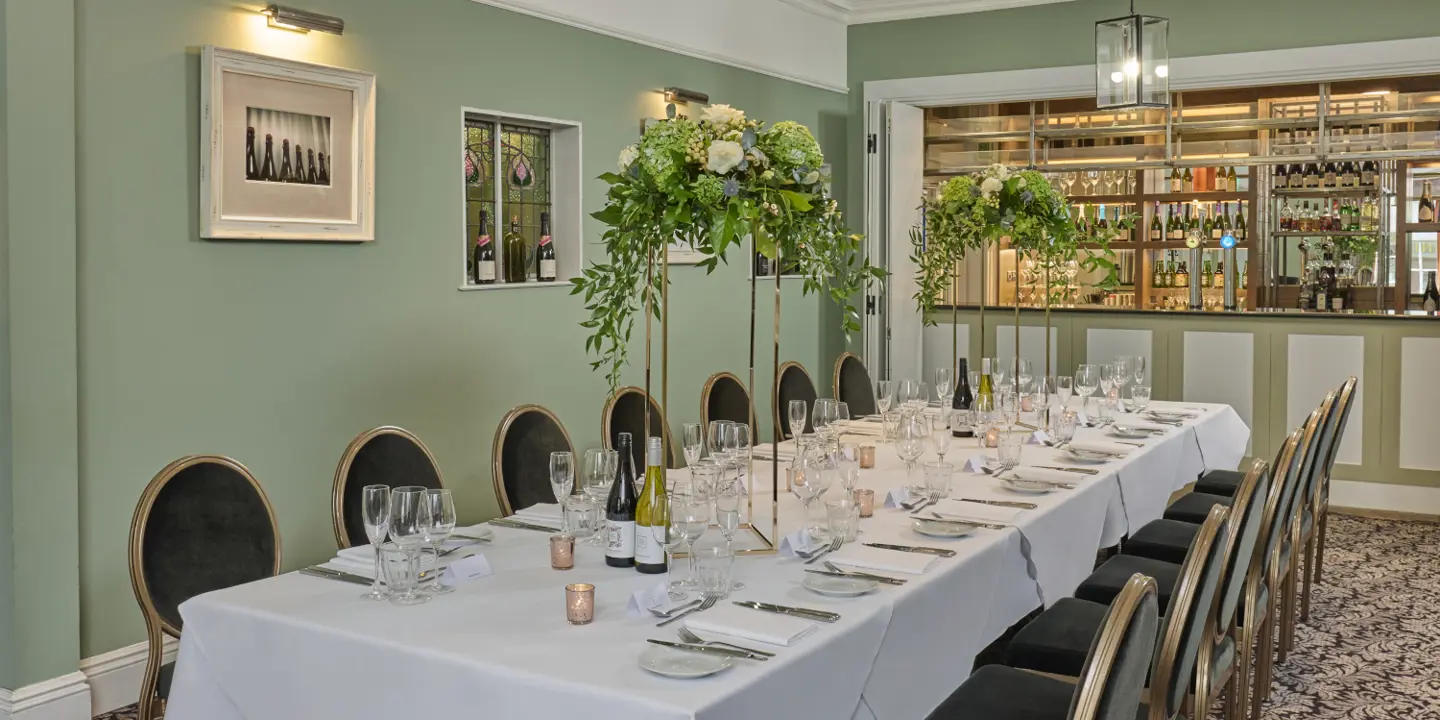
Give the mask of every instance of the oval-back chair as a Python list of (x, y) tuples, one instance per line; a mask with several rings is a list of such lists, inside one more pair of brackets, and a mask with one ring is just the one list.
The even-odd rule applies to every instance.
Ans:
[(751, 428), (752, 442), (759, 442), (753, 438), (756, 426), (756, 418), (750, 394), (744, 383), (734, 374), (722, 371), (714, 374), (706, 382), (702, 389), (701, 402), (701, 416), (702, 428), (708, 428), (711, 420), (727, 420), (740, 424), (748, 423)]
[(497, 503), (503, 517), (535, 504), (556, 502), (549, 480), (550, 455), (554, 452), (574, 452), (573, 444), (564, 426), (554, 413), (540, 405), (528, 404), (516, 407), (508, 412), (497, 429), (492, 448), (492, 473)]
[[(616, 449), (619, 433), (630, 433), (632, 437), (632, 458), (637, 477), (644, 472), (646, 466), (644, 440), (645, 436), (660, 437), (667, 426), (667, 421), (658, 403), (640, 387), (628, 386), (619, 389), (607, 399), (602, 414), (602, 438), (606, 449)], [(667, 468), (679, 468), (672, 440), (665, 448)], [(645, 412), (647, 400), (650, 413), (648, 431), (646, 431)]]
[(847, 351), (840, 355), (836, 362), (833, 381), (834, 397), (838, 400), (847, 404), (852, 418), (864, 415), (873, 415), (878, 413), (875, 395), (875, 386), (861, 357)]
[(413, 433), (395, 426), (382, 426), (362, 432), (347, 447), (337, 468), (332, 487), (332, 522), (337, 544), (342, 549), (368, 543), (361, 510), (363, 488), (368, 485), (387, 485), (393, 487), (412, 485), (434, 489), (443, 488), (443, 481), (438, 465), (430, 451)]
[(179, 638), (184, 625), (178, 607), (188, 599), (209, 592), (277, 575), (281, 566), (281, 542), (272, 507), (263, 489), (248, 469), (233, 459), (212, 455), (186, 456), (167, 465), (152, 479), (140, 497), (130, 526), (129, 565), (132, 587), (147, 628), (148, 656), (139, 696), (138, 719), (147, 720), (163, 715), (174, 664), (163, 664), (164, 636)]
[(773, 419), (775, 426), (781, 429), (782, 438), (792, 438), (796, 433), (791, 429), (788, 413), (789, 401), (801, 400), (806, 403), (807, 412), (806, 425), (798, 430), (802, 433), (808, 428), (812, 429), (809, 415), (818, 396), (815, 386), (808, 372), (803, 365), (798, 362), (791, 361), (780, 365), (779, 382), (775, 392), (773, 411)]

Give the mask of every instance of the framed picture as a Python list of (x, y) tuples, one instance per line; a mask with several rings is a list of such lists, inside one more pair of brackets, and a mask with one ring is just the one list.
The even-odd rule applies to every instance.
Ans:
[(209, 46), (202, 54), (200, 203), (201, 237), (215, 239), (316, 241), (369, 241), (374, 239), (374, 158), (375, 80), (374, 74), (297, 62)]

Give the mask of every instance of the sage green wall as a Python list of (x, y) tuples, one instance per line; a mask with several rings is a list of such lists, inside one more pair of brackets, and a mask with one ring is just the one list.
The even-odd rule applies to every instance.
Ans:
[[(462, 105), (582, 121), (584, 172), (590, 178), (613, 167), (620, 149), (637, 138), (641, 118), (659, 111), (655, 91), (671, 84), (694, 88), (761, 118), (799, 120), (815, 129), (843, 184), (846, 99), (841, 95), (665, 52), (463, 0), (307, 0), (305, 8), (345, 18), (345, 36), (301, 36), (263, 28), (263, 20), (228, 0), (78, 0), (80, 303), (82, 657), (141, 641), (143, 624), (131, 598), (124, 551), (131, 509), (145, 484), (166, 462), (187, 453), (224, 453), (247, 463), (272, 497), (283, 535), (286, 568), (322, 560), (334, 551), (329, 511), (331, 479), (340, 454), (354, 434), (381, 423), (405, 426), (429, 443), (468, 523), (494, 514), (489, 451), (496, 424), (510, 407), (533, 401), (557, 411), (580, 448), (597, 445), (600, 408), (608, 391), (583, 354), (582, 304), (562, 289), (457, 292), (460, 198), (456, 174)], [(206, 43), (371, 71), (378, 76), (377, 242), (356, 245), (210, 242), (197, 239), (199, 47)], [(699, 389), (708, 374), (747, 366), (746, 266), (740, 262), (709, 277), (693, 267), (674, 270), (670, 385), (673, 424), (697, 419)], [(782, 356), (822, 370), (822, 319), (832, 315), (817, 298), (801, 298), (797, 284), (786, 288)], [(600, 208), (603, 184), (585, 181), (586, 212)], [(586, 240), (599, 238), (599, 224), (586, 218)], [(626, 378), (637, 385), (643, 374), (633, 367)]]
[(14, 598), (13, 573), (11, 450), (10, 414), (9, 311), (8, 207), (7, 162), (7, 106), (4, 88), (7, 64), (5, 36), (7, 2), (0, 0), (0, 688), (15, 688), (15, 663), (13, 602)]

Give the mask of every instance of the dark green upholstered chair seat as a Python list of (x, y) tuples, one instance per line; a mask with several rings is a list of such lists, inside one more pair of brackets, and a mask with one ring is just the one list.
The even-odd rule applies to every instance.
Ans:
[[(802, 400), (806, 403), (807, 415), (805, 426), (801, 431), (809, 430), (813, 431), (810, 415), (817, 397), (817, 392), (808, 374), (803, 367), (797, 364), (787, 364), (782, 370), (778, 392), (778, 404), (776, 410), (782, 433), (787, 439), (795, 434), (790, 427), (788, 412), (789, 402), (793, 400)], [(852, 416), (856, 413), (852, 408)]]
[(412, 485), (435, 489), (442, 488), (439, 472), (425, 449), (409, 437), (391, 432), (382, 432), (371, 437), (356, 453), (348, 469), (341, 499), (344, 530), (351, 547), (369, 543), (364, 527), (361, 504), (364, 486), (377, 484), (394, 487)]
[(998, 665), (988, 665), (979, 669), (927, 716), (929, 720), (1068, 720), (1075, 686), (1064, 681)]
[(1178, 499), (1167, 508), (1163, 515), (1164, 519), (1176, 520), (1198, 524), (1203, 523), (1211, 508), (1217, 504), (1229, 507), (1232, 502), (1232, 497), (1195, 492), (1190, 492)]
[[(637, 476), (643, 473), (646, 465), (645, 450), (646, 425), (645, 420), (645, 394), (638, 390), (622, 390), (610, 408), (608, 448), (617, 449), (619, 433), (630, 433), (632, 437), (632, 458)], [(650, 397), (649, 424), (648, 437), (660, 437), (664, 431), (665, 421), (658, 404)], [(666, 466), (671, 469), (678, 467), (672, 445), (666, 445), (665, 450)], [(546, 460), (546, 471), (548, 479), (548, 454)]]
[(500, 442), (500, 459), (501, 481), (512, 512), (538, 504), (556, 502), (549, 480), (550, 455), (554, 452), (573, 452), (573, 448), (563, 427), (548, 413), (538, 409), (521, 412), (513, 417)]
[(157, 682), (156, 692), (156, 696), (162, 699), (168, 699), (171, 686), (173, 681), (174, 667), (174, 662), (172, 661), (161, 666)]
[(862, 360), (853, 354), (847, 353), (840, 359), (837, 370), (837, 400), (846, 403), (852, 418), (864, 415), (874, 415), (878, 413), (875, 398), (875, 386)]
[(1194, 489), (1197, 492), (1226, 496), (1232, 496), (1245, 476), (1245, 472), (1237, 470), (1230, 470), (1217, 469), (1208, 471), (1198, 479)]
[(1018, 631), (1006, 648), (1005, 663), (1011, 666), (1078, 678), (1090, 648), (1103, 623), (1109, 609), (1107, 605), (1074, 598), (1062, 598)]
[(1181, 573), (1181, 565), (1144, 557), (1123, 554), (1111, 557), (1082, 582), (1075, 591), (1075, 598), (1108, 606), (1126, 585), (1132, 575), (1137, 573), (1154, 578), (1157, 584), (1159, 613), (1163, 614), (1167, 612), (1173, 592)]
[(1201, 526), (1197, 524), (1175, 520), (1160, 519), (1148, 523), (1123, 543), (1121, 552), (1126, 555), (1138, 556), (1177, 564), (1182, 563)]
[[(705, 407), (707, 421), (728, 420), (738, 424), (750, 424), (753, 410), (749, 392), (739, 379), (729, 373), (716, 375), (710, 384)], [(752, 435), (755, 430), (752, 424)]]

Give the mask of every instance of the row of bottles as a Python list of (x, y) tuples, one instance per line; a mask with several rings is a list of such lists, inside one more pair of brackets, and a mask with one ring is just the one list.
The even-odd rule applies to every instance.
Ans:
[(633, 567), (643, 574), (659, 574), (667, 572), (668, 566), (664, 544), (654, 531), (658, 528), (661, 538), (668, 532), (669, 522), (662, 437), (649, 437), (646, 446), (646, 468), (643, 483), (637, 487), (632, 448), (633, 442), (631, 433), (619, 433), (616, 445), (618, 460), (616, 472), (605, 506), (605, 564), (614, 567)]
[(1110, 237), (1112, 242), (1127, 242), (1132, 239), (1129, 231), (1121, 232), (1111, 237), (1112, 228), (1119, 229), (1128, 215), (1119, 206), (1109, 210), (1104, 203), (1093, 206), (1082, 204), (1071, 208), (1071, 217), (1078, 234), (1083, 238)]
[(280, 153), (281, 159), (279, 163), (275, 162), (273, 136), (267, 133), (264, 140), (263, 161), (258, 158), (255, 145), (256, 131), (254, 127), (248, 127), (246, 137), (246, 179), (252, 181), (318, 185), (330, 185), (330, 175), (326, 155), (322, 150), (317, 156), (314, 147), (303, 151), (299, 142), (294, 145), (294, 162), (292, 165), (289, 139), (282, 139)]
[(1210, 168), (1173, 168), (1169, 180), (1169, 188), (1171, 193), (1192, 192), (1239, 192), (1239, 182), (1234, 166)]
[[(1379, 124), (1341, 124), (1332, 121), (1329, 127), (1329, 137), (1332, 150), (1341, 147), (1348, 152), (1360, 152), (1383, 149), (1383, 126)], [(1278, 152), (1284, 152), (1289, 146), (1304, 145), (1319, 146), (1319, 130), (1315, 128), (1303, 128), (1297, 129), (1281, 128), (1276, 130), (1275, 140)]]
[(1324, 163), (1311, 162), (1303, 164), (1295, 163), (1289, 165), (1281, 164), (1274, 166), (1274, 184), (1275, 188), (1308, 189), (1319, 189), (1366, 188), (1375, 187), (1378, 180), (1379, 168), (1377, 161), (1367, 160), (1359, 163), (1347, 160), (1338, 163), (1332, 160)]
[(1308, 200), (1295, 207), (1287, 200), (1282, 203), (1278, 225), (1281, 232), (1366, 232), (1378, 229), (1380, 218), (1379, 202), (1374, 198), (1366, 198), (1361, 201), (1347, 200), (1318, 201), (1313, 205)]
[[(1353, 308), (1352, 288), (1356, 285), (1356, 266), (1349, 251), (1337, 250), (1332, 243), (1326, 242), (1320, 246), (1319, 260), (1306, 260), (1306, 282), (1302, 283), (1297, 308), (1305, 310), (1338, 312)], [(1308, 253), (1308, 247), (1302, 243), (1302, 252)]]
[(1193, 203), (1172, 203), (1162, 219), (1161, 203), (1156, 202), (1149, 229), (1149, 238), (1152, 242), (1165, 241), (1182, 241), (1193, 232), (1198, 232), (1201, 236), (1217, 243), (1228, 234), (1239, 244), (1245, 242), (1248, 230), (1248, 224), (1245, 213), (1245, 203), (1237, 201), (1233, 216), (1230, 210), (1230, 202), (1220, 203), (1211, 207), (1208, 215)]
[[(549, 213), (543, 211), (540, 216), (540, 239), (537, 246), (532, 249), (530, 242), (522, 232), (518, 216), (512, 216), (509, 229), (504, 236), (503, 269), (503, 282), (508, 283), (523, 283), (535, 279), (541, 282), (553, 282), (557, 280), (557, 260), (550, 228)], [(471, 257), (470, 279), (473, 284), (487, 285), (495, 283), (497, 278), (497, 263), (495, 250), (489, 230), (488, 213), (482, 209), (479, 214), (479, 221), (474, 248)], [(534, 275), (530, 274), (533, 266)]]
[[(1203, 266), (1193, 273), (1185, 261), (1176, 262), (1175, 251), (1171, 251), (1168, 260), (1156, 260), (1152, 272), (1152, 289), (1188, 289), (1194, 281), (1204, 288), (1224, 289), (1224, 260), (1213, 263), (1208, 256), (1203, 262)], [(1238, 279), (1239, 288), (1243, 289), (1247, 287), (1248, 261), (1241, 267)]]

